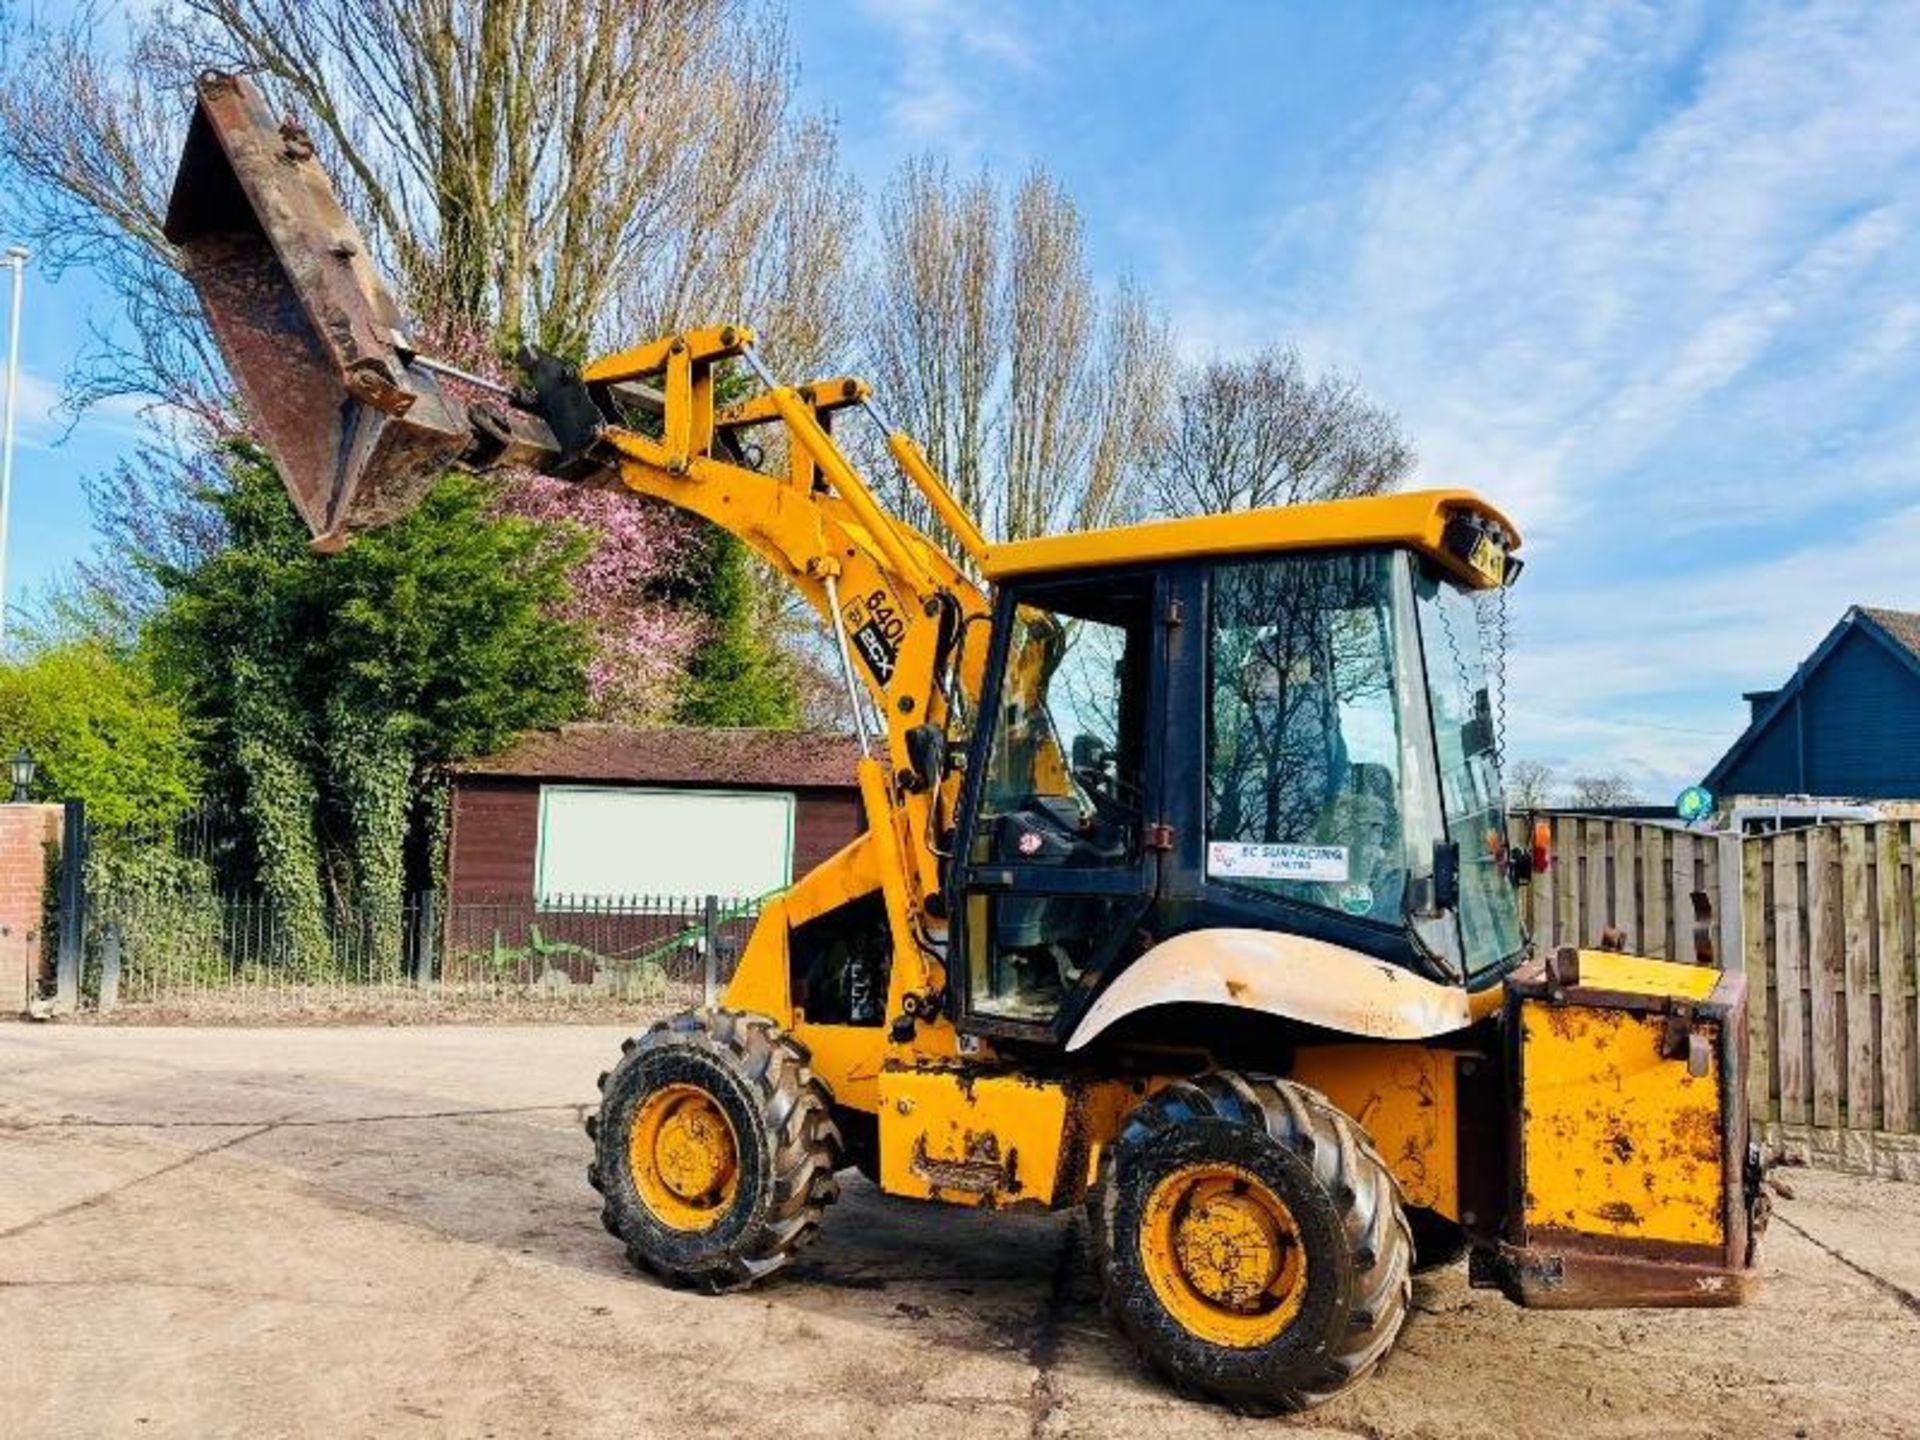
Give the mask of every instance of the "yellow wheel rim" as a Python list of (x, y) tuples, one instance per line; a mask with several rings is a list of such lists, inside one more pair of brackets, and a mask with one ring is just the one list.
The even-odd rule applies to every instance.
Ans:
[(1280, 1337), (1299, 1314), (1307, 1289), (1307, 1260), (1298, 1227), (1287, 1205), (1261, 1180), (1241, 1168), (1219, 1162), (1184, 1166), (1159, 1181), (1147, 1200), (1139, 1233), (1142, 1265), (1158, 1300), (1184, 1329), (1205, 1341), (1234, 1348), (1254, 1348)]
[(690, 1084), (673, 1084), (647, 1095), (635, 1113), (628, 1144), (631, 1174), (641, 1199), (657, 1219), (674, 1230), (699, 1231), (710, 1228), (726, 1214), (734, 1199), (738, 1177), (738, 1145), (731, 1122), (716, 1101), (705, 1090)]

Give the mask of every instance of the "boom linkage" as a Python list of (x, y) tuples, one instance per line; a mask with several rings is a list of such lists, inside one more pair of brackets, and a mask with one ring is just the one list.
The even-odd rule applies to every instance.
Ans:
[[(966, 633), (990, 608), (982, 588), (930, 538), (888, 512), (832, 437), (832, 416), (856, 405), (874, 412), (866, 382), (844, 376), (797, 386), (778, 384), (751, 353), (755, 334), (745, 326), (713, 326), (666, 337), (592, 361), (578, 370), (531, 356), (532, 393), (513, 417), (494, 416), (494, 424), (524, 437), (490, 463), (525, 464), (597, 487), (619, 486), (701, 516), (739, 538), (804, 596), (834, 634), (864, 748), (861, 783), (871, 829), (895, 835), (904, 922), (924, 930), (927, 898), (942, 885), (937, 837), (950, 827), (957, 785), (939, 761), (955, 700), (968, 704), (979, 693), (986, 646), (966, 643)], [(907, 435), (885, 425), (888, 451), (977, 566), (985, 558), (986, 542)], [(716, 368), (737, 359), (763, 380), (763, 390), (725, 408), (716, 402)], [(785, 448), (783, 472), (749, 463), (747, 436), (776, 432), (761, 454)], [(855, 686), (863, 687), (880, 721), (885, 764), (875, 758)], [(659, 433), (647, 433), (630, 422), (635, 409), (650, 415)], [(469, 455), (466, 463), (489, 469), (486, 456)]]
[[(164, 228), (201, 300), (246, 406), (319, 550), (331, 550), (409, 510), (450, 465), (481, 471), (529, 469), (585, 485), (625, 488), (702, 516), (740, 539), (801, 592), (834, 632), (863, 745), (860, 784), (872, 851), (899, 950), (942, 928), (929, 900), (942, 888), (940, 841), (951, 827), (958, 782), (943, 759), (951, 706), (979, 695), (987, 648), (966, 638), (988, 609), (984, 592), (936, 543), (888, 513), (830, 436), (835, 411), (873, 403), (864, 383), (846, 377), (795, 387), (775, 383), (753, 355), (751, 329), (721, 325), (665, 336), (576, 367), (553, 355), (523, 355), (523, 385), (508, 389), (423, 354), (301, 126), (275, 116), (248, 78), (209, 70), (196, 82), (198, 100)], [(985, 567), (986, 543), (908, 436), (885, 424), (887, 449), (977, 569)], [(764, 389), (726, 408), (716, 400), (720, 367), (736, 362), (755, 373)], [(863, 687), (878, 715), (885, 755), (877, 756), (859, 694)], [(923, 988), (938, 992), (938, 954), (927, 953)], [(768, 452), (785, 461), (782, 474), (760, 466)], [(775, 443), (748, 446), (765, 431)]]

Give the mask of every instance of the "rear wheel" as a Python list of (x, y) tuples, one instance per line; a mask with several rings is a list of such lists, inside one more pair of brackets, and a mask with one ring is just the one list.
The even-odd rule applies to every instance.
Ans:
[(1360, 1127), (1316, 1092), (1283, 1080), (1218, 1071), (1162, 1090), (1134, 1109), (1104, 1161), (1091, 1205), (1096, 1257), (1110, 1313), (1147, 1362), (1182, 1389), (1252, 1412), (1304, 1409), (1360, 1381), (1390, 1348), (1405, 1318), (1410, 1296), (1411, 1234), (1392, 1178)]
[(623, 1244), (632, 1263), (672, 1282), (719, 1292), (746, 1286), (784, 1266), (816, 1233), (821, 1212), (838, 1195), (833, 1173), (838, 1142), (825, 1091), (808, 1071), (806, 1050), (766, 1018), (705, 1009), (676, 1016), (623, 1045), (623, 1059), (601, 1079), (602, 1105), (586, 1126), (597, 1151), (588, 1178), (603, 1197), (603, 1223)]

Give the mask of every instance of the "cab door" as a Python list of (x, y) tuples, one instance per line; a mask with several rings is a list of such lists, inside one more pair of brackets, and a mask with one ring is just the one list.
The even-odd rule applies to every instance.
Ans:
[(986, 698), (971, 749), (951, 888), (956, 898), (953, 980), (962, 1031), (1040, 1040), (1059, 1039), (1154, 902), (1160, 836), (1165, 665), (1164, 584), (1152, 573), (1133, 572), (1010, 587), (999, 597)]

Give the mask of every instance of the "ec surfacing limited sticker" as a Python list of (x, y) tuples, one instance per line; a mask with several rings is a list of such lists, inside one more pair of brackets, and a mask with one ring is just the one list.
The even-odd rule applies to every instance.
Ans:
[(1209, 875), (1227, 878), (1317, 882), (1345, 882), (1349, 876), (1349, 851), (1347, 846), (1216, 841), (1208, 844), (1207, 870)]

